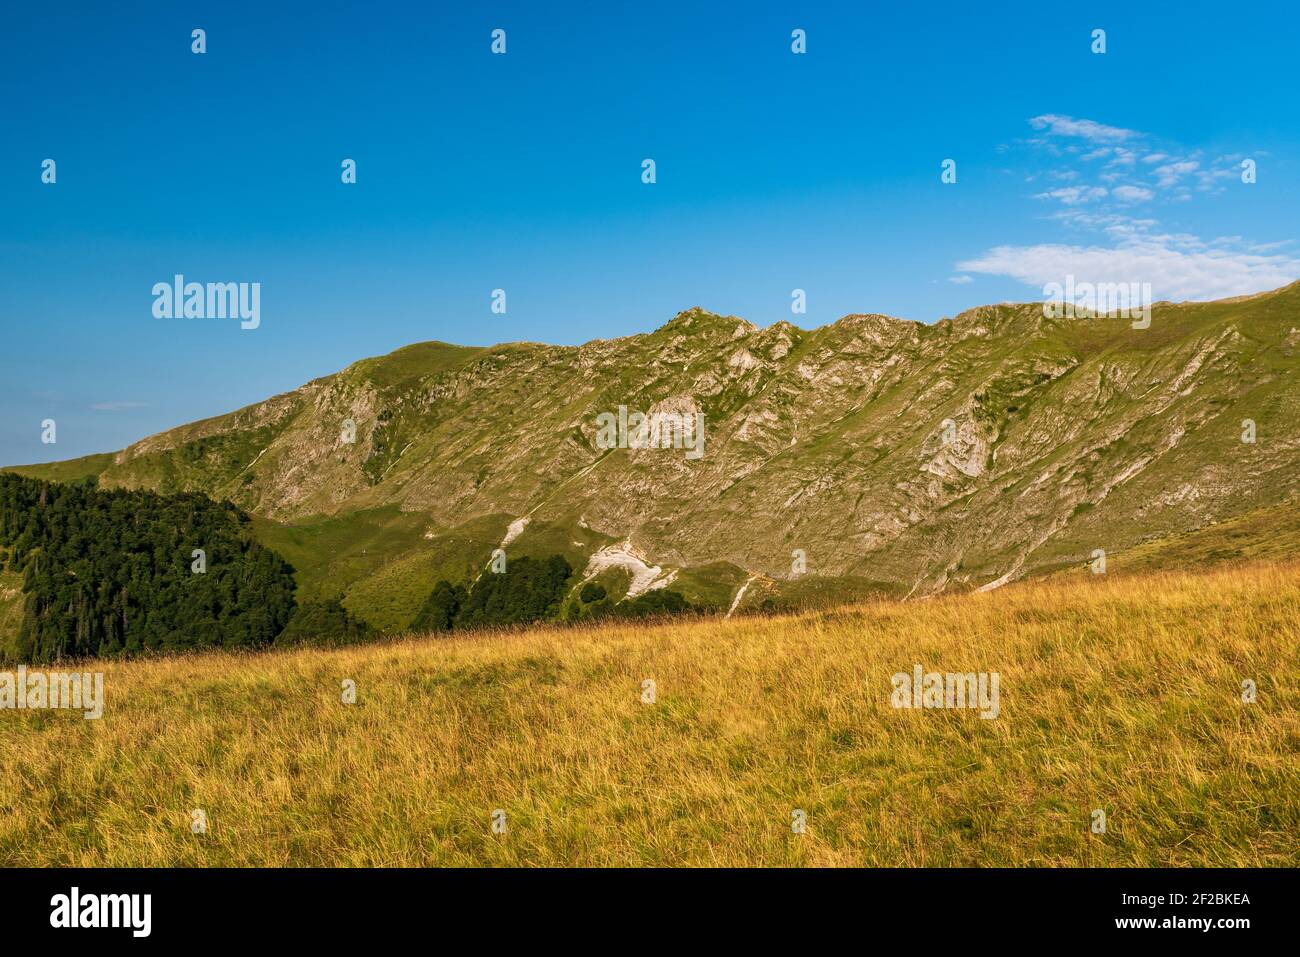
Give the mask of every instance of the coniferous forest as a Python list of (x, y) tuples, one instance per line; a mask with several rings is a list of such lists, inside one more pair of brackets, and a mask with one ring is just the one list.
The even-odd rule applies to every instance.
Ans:
[(197, 493), (162, 495), (144, 491), (102, 490), (90, 482), (64, 485), (0, 473), (0, 550), (7, 568), (22, 575), (24, 609), (17, 633), (3, 637), (0, 655), (9, 660), (41, 664), (69, 657), (115, 657), (134, 653), (204, 648), (249, 649), (268, 645), (283, 631), (295, 609), (293, 569), (277, 554), (253, 540), (248, 516), (232, 504), (215, 502)]

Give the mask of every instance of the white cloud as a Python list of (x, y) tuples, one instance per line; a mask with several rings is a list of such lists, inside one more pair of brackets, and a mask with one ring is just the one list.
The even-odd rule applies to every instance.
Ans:
[(1140, 218), (1129, 215), (1140, 204), (1162, 204), (1171, 211), (1181, 208), (1184, 224), (1192, 200), (1233, 189), (1233, 181), (1240, 176), (1240, 154), (1212, 157), (1203, 150), (1173, 143), (1155, 142), (1151, 135), (1058, 114), (1045, 114), (1028, 120), (1039, 133), (1022, 141), (1036, 162), (1025, 182), (1054, 180), (1045, 192), (1030, 193), (1036, 199), (1053, 201), (1050, 241), (1024, 245), (999, 245), (956, 264), (952, 273), (1005, 276), (1036, 287), (1036, 295), (1046, 283), (1064, 283), (1071, 274), (1078, 283), (1149, 283), (1154, 298), (1204, 300), (1251, 294), (1278, 288), (1300, 279), (1300, 255), (1293, 241), (1266, 246), (1241, 236), (1205, 240), (1185, 230), (1174, 231), (1150, 215)]
[(1204, 192), (1221, 192), (1223, 187), (1219, 181), (1237, 179), (1240, 174), (1240, 168), (1231, 168), (1229, 169), (1205, 169), (1197, 170), (1195, 174), (1198, 181), (1198, 189)]
[(1205, 244), (1194, 237), (1175, 235), (1146, 235), (1139, 232), (1111, 247), (1052, 244), (995, 247), (977, 258), (957, 263), (957, 268), (967, 272), (1010, 277), (1041, 290), (1046, 283), (1064, 282), (1066, 276), (1075, 276), (1075, 282), (1150, 283), (1154, 299), (1207, 300), (1269, 291), (1300, 279), (1300, 260), (1283, 255), (1262, 255), (1236, 243)]
[(120, 412), (149, 407), (146, 403), (126, 401), (106, 401), (91, 404), (90, 409), (98, 411)]
[(1034, 195), (1039, 199), (1055, 199), (1068, 206), (1095, 201), (1105, 198), (1107, 189), (1100, 187), (1070, 186), (1056, 189)]
[(1157, 177), (1157, 185), (1163, 188), (1167, 188), (1176, 185), (1182, 176), (1196, 170), (1199, 166), (1199, 162), (1192, 160), (1186, 160), (1157, 167), (1153, 172)]
[(1136, 159), (1136, 154), (1131, 150), (1125, 149), (1121, 147), (1116, 147), (1114, 156), (1106, 166), (1131, 166), (1135, 165)]
[(1111, 195), (1120, 200), (1126, 202), (1133, 202), (1149, 200), (1154, 196), (1154, 192), (1150, 189), (1128, 185), (1124, 185), (1115, 188), (1111, 190)]
[(956, 275), (949, 277), (948, 281), (951, 283), (962, 285), (974, 282), (973, 277), (964, 274), (962, 275)]
[(1157, 221), (1150, 219), (1138, 219), (1114, 212), (1096, 212), (1075, 208), (1070, 208), (1057, 211), (1050, 217), (1080, 228), (1102, 230), (1109, 232), (1120, 230), (1147, 231), (1157, 225)]
[(1115, 142), (1127, 140), (1142, 135), (1136, 131), (1104, 125), (1095, 121), (1054, 114), (1045, 114), (1030, 119), (1029, 123), (1035, 130), (1045, 130), (1052, 135), (1080, 137), (1091, 142)]

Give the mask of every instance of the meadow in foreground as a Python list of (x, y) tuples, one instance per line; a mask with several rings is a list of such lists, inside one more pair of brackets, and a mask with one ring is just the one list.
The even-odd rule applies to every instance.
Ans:
[[(106, 708), (100, 721), (65, 712), (0, 711), (0, 863), (11, 865), (1228, 865), (1300, 865), (1300, 565), (1259, 564), (1208, 572), (1122, 577), (1084, 575), (920, 602), (857, 605), (832, 612), (424, 638), (347, 649), (90, 664), (105, 673)], [(900, 710), (890, 705), (891, 674), (925, 670), (1000, 673), (1000, 715), (990, 721), (969, 710)], [(205, 811), (207, 833), (191, 833), (192, 811)], [(1096, 808), (1107, 815), (1104, 835), (1090, 830)], [(356, 681), (356, 703), (341, 700), (344, 680)], [(1254, 704), (1241, 700), (1246, 678), (1258, 685)], [(806, 834), (791, 830), (795, 810), (806, 812)], [(505, 811), (505, 834), (491, 829), (496, 809)], [(643, 702), (645, 679), (655, 682), (654, 703)]]

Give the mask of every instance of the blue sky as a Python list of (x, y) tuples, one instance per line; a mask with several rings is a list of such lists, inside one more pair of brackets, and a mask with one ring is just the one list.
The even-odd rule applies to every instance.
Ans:
[[(989, 301), (1040, 299), (1042, 283), (1065, 276), (1151, 282), (1156, 298), (1211, 298), (1275, 287), (1300, 277), (1300, 91), (1294, 47), (1300, 15), (1288, 4), (698, 4), (375, 3), (249, 4), (11, 4), (0, 40), (0, 311), (5, 331), (0, 366), (0, 463), (13, 464), (108, 451), (177, 424), (228, 411), (416, 340), (577, 342), (651, 330), (693, 304), (767, 324), (784, 318), (810, 328), (852, 312), (880, 312), (928, 322)], [(261, 324), (154, 318), (151, 288), (179, 273), (199, 282), (261, 282)], [(807, 315), (791, 315), (791, 289), (807, 290)], [(340, 183), (342, 159), (357, 161), (357, 184)], [(506, 29), (507, 54), (490, 52), (492, 29)], [(40, 443), (45, 418), (58, 422), (57, 445)], [(207, 53), (191, 53), (192, 29), (207, 30)], [(792, 29), (807, 30), (807, 53), (791, 53)], [(1256, 161), (1257, 183), (1241, 183), (1241, 159)], [(942, 160), (957, 161), (957, 183), (940, 182)], [(495, 288), (507, 290), (506, 315), (489, 310)], [(642, 159), (655, 159), (657, 183), (641, 183)], [(41, 183), (41, 162), (56, 160), (57, 182)], [(1096, 28), (1106, 30), (1106, 53), (1091, 52)]]

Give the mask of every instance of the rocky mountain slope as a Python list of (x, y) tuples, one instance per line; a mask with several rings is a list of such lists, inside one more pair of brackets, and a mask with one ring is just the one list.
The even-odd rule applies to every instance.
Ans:
[[(691, 308), (652, 333), (567, 347), (518, 342), (480, 349), (425, 342), (374, 358), (245, 409), (144, 439), (117, 454), (18, 470), (48, 477), (95, 473), (103, 485), (198, 491), (233, 501), (260, 517), (259, 532), (297, 566), (301, 591), (338, 594), (381, 627), (404, 628), (435, 578), (472, 579), (498, 546), (510, 554), (564, 553), (576, 567), (628, 590), (671, 586), (719, 608), (877, 592), (917, 596), (954, 588), (988, 587), (1192, 530), (1296, 499), (1300, 485), (1300, 285), (1233, 301), (1154, 305), (1150, 328), (1134, 329), (1126, 318), (1045, 319), (1041, 303), (984, 306), (930, 326), (877, 315), (853, 315), (809, 332), (783, 322), (765, 327)], [(682, 448), (601, 448), (598, 417), (622, 406), (631, 412), (704, 415), (703, 455)], [(1255, 442), (1243, 442), (1244, 420), (1254, 422)]]

